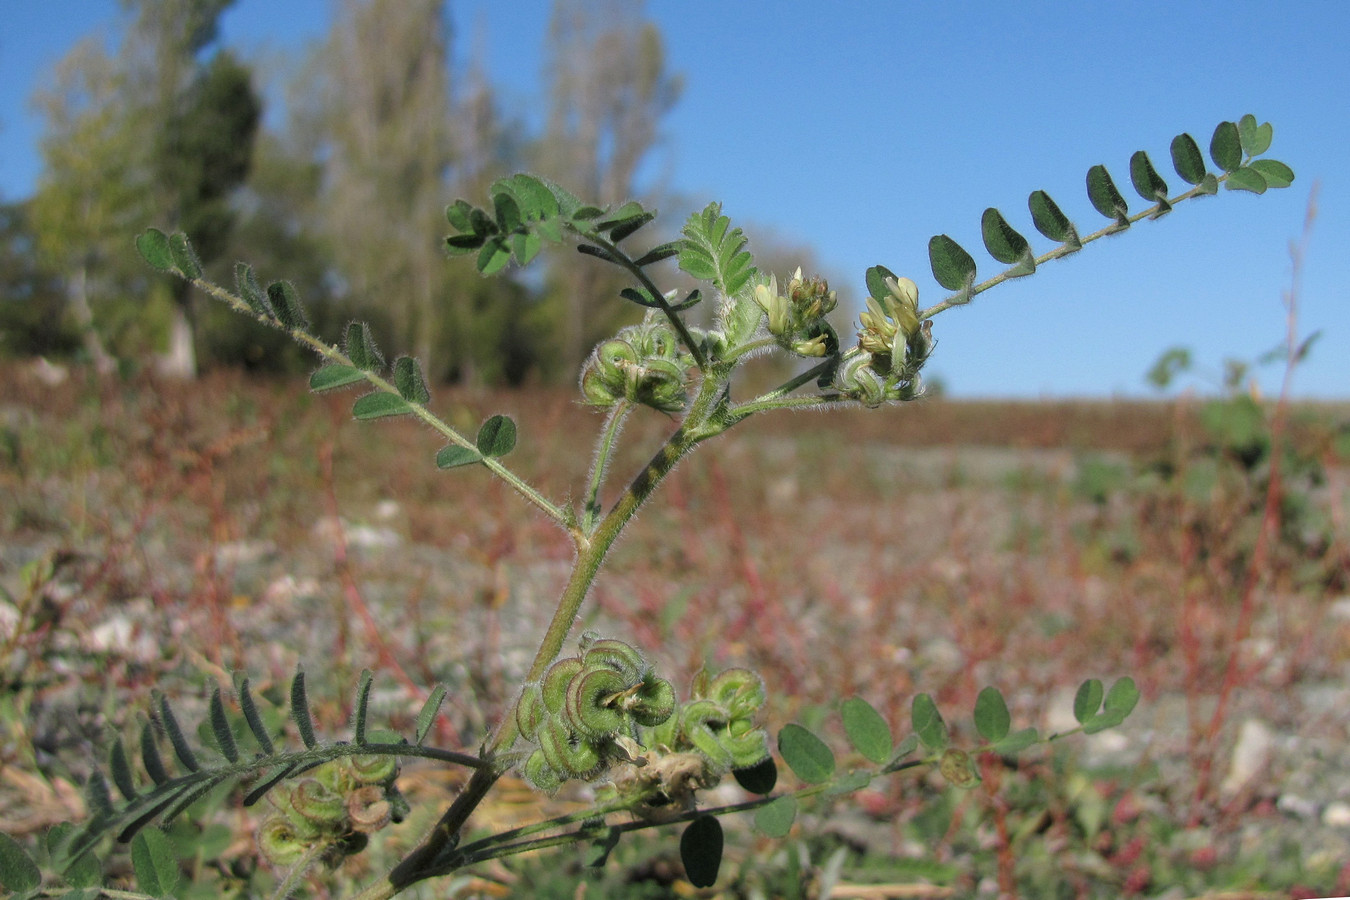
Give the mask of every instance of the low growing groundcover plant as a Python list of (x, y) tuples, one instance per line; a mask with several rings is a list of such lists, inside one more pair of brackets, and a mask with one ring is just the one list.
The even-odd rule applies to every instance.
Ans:
[[(1259, 193), (1293, 183), (1285, 164), (1265, 158), (1273, 130), (1250, 115), (1217, 126), (1208, 147), (1214, 174), (1194, 138), (1182, 133), (1171, 142), (1171, 162), (1189, 188), (1175, 197), (1143, 150), (1129, 159), (1130, 182), (1148, 206), (1134, 214), (1104, 165), (1087, 172), (1087, 198), (1108, 224), (1084, 235), (1043, 190), (1029, 194), (1033, 227), (1056, 246), (1040, 255), (996, 208), (982, 214), (982, 242), (1001, 270), (980, 281), (974, 256), (944, 234), (928, 244), (933, 279), (948, 293), (937, 303), (921, 308), (917, 283), (878, 264), (864, 274), (869, 295), (854, 337), (841, 337), (829, 320), (837, 295), (822, 278), (757, 270), (746, 237), (714, 203), (689, 218), (677, 239), (651, 246), (640, 238), (657, 214), (632, 201), (612, 209), (593, 206), (544, 179), (521, 173), (493, 183), (485, 208), (460, 199), (447, 208), (449, 254), (469, 256), (484, 276), (527, 265), (547, 247), (566, 243), (628, 275), (620, 298), (645, 309), (644, 318), (597, 345), (579, 375), (581, 400), (603, 413), (588, 476), (569, 497), (549, 497), (507, 465), (520, 435), (513, 419), (495, 414), (467, 432), (433, 412), (431, 393), (417, 360), (403, 355), (388, 364), (365, 323), (351, 323), (339, 345), (313, 333), (296, 290), (284, 280), (263, 285), (247, 263), (236, 264), (234, 291), (206, 280), (187, 236), (148, 229), (135, 243), (150, 266), (185, 280), (242, 314), (288, 334), (322, 358), (308, 385), (315, 392), (360, 388), (351, 412), (359, 420), (412, 416), (441, 437), (434, 464), (443, 470), (483, 467), (570, 538), (575, 556), (550, 621), (508, 711), (471, 746), (439, 747), (430, 743), (448, 687), (434, 687), (407, 734), (381, 729), (369, 716), (375, 672), (362, 671), (353, 696), (351, 730), (336, 740), (318, 734), (304, 671), (297, 672), (281, 707), (255, 693), (245, 672), (211, 692), (202, 728), (190, 728), (162, 695), (152, 698), (152, 717), (129, 747), (120, 739), (84, 788), (89, 820), (56, 827), (37, 853), (0, 835), (0, 881), (17, 896), (95, 896), (116, 882), (121, 896), (166, 897), (186, 892), (179, 853), (160, 827), (226, 792), (260, 811), (256, 846), (276, 877), (269, 890), (279, 898), (300, 891), (313, 871), (361, 855), (375, 835), (409, 818), (411, 810), (398, 785), (401, 760), (420, 759), (466, 772), (465, 786), (401, 860), (352, 896), (378, 899), (506, 856), (578, 843), (597, 867), (632, 831), (678, 827), (684, 875), (697, 888), (716, 884), (725, 844), (721, 817), (745, 811), (764, 835), (785, 837), (810, 799), (846, 795), (899, 772), (934, 771), (957, 790), (979, 784), (990, 766), (1040, 743), (1121, 726), (1140, 698), (1132, 678), (1083, 680), (1072, 702), (1077, 727), (1049, 735), (1015, 724), (1002, 691), (985, 686), (970, 712), (977, 741), (961, 742), (931, 695), (916, 693), (903, 734), (861, 697), (839, 698), (838, 717), (849, 748), (845, 765), (817, 731), (792, 722), (771, 730), (763, 712), (772, 686), (749, 668), (701, 669), (688, 685), (676, 685), (643, 649), (603, 633), (572, 633), (597, 577), (624, 529), (686, 455), (749, 417), (777, 411), (894, 404), (922, 396), (922, 369), (935, 349), (932, 318), (1000, 284), (1222, 187)], [(581, 781), (594, 787), (583, 809), (496, 831), (475, 829), (473, 815), (507, 772), (517, 772), (544, 795)], [(610, 482), (625, 420), (647, 407), (672, 426), (648, 463), (616, 488)], [(741, 398), (741, 368), (765, 355), (792, 361), (793, 373), (771, 390)], [(744, 800), (709, 806), (705, 797), (729, 776), (745, 790)], [(105, 861), (129, 841), (134, 894)], [(700, 286), (670, 290), (660, 286), (671, 263)], [(714, 307), (697, 325), (691, 310)], [(780, 762), (792, 775), (780, 783)]]

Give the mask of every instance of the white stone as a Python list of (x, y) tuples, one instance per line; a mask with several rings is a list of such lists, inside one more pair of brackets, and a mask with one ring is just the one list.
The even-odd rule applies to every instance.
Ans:
[(1333, 801), (1327, 805), (1322, 814), (1322, 823), (1328, 827), (1345, 828), (1350, 828), (1350, 804), (1343, 801)]
[(1229, 796), (1237, 793), (1268, 765), (1273, 755), (1276, 734), (1263, 722), (1253, 717), (1242, 722), (1227, 775), (1220, 788), (1222, 793)]

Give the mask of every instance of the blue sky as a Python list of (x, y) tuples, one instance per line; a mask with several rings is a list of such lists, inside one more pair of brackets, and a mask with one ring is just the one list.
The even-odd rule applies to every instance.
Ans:
[[(1171, 136), (1187, 130), (1205, 147), (1216, 122), (1250, 112), (1276, 126), (1270, 155), (1291, 164), (1299, 176), (1293, 187), (1258, 197), (1234, 191), (1184, 205), (1163, 220), (1146, 223), (936, 318), (937, 351), (929, 368), (958, 396), (1147, 396), (1143, 373), (1168, 346), (1188, 345), (1202, 368), (1217, 372), (1224, 357), (1254, 358), (1283, 339), (1290, 242), (1301, 234), (1310, 188), (1320, 181), (1319, 213), (1304, 269), (1299, 309), (1301, 331), (1323, 330), (1323, 337), (1295, 378), (1295, 392), (1304, 397), (1350, 397), (1350, 182), (1350, 122), (1343, 109), (1350, 82), (1350, 4), (1330, 1), (1287, 4), (1276, 13), (1268, 3), (902, 3), (866, 2), (729, 4), (722, 0), (649, 0), (648, 13), (664, 30), (671, 66), (684, 76), (685, 90), (647, 172), (685, 199), (666, 208), (675, 217), (716, 198), (754, 239), (756, 226), (812, 246), (845, 301), (860, 301), (864, 268), (879, 262), (918, 281), (924, 306), (944, 295), (928, 271), (928, 237), (946, 232), (972, 252), (985, 276), (999, 268), (983, 251), (978, 226), (983, 208), (996, 205), (1039, 253), (1051, 247), (1031, 226), (1026, 194), (1044, 188), (1086, 234), (1104, 224), (1083, 193), (1085, 170), (1104, 162), (1136, 210), (1144, 207), (1127, 185), (1132, 151), (1146, 149), (1176, 193), (1181, 185), (1167, 161)], [(36, 146), (41, 131), (26, 102), (57, 60), (79, 37), (118, 21), (115, 0), (53, 4), (0, 0), (0, 197), (10, 201), (30, 194), (39, 171)], [(549, 0), (451, 3), (462, 60), (476, 34), (484, 42), (486, 63), (518, 115), (541, 104), (539, 78)], [(222, 22), (225, 40), (253, 51), (283, 51), (323, 32), (329, 5), (323, 0), (240, 0)], [(1277, 388), (1279, 372), (1270, 368), (1260, 380), (1266, 392)]]

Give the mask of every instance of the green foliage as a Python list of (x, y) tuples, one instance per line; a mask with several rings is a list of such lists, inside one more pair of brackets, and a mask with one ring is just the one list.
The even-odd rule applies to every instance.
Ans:
[[(267, 796), (273, 809), (258, 830), (258, 847), (283, 876), (283, 896), (319, 861), (334, 864), (365, 849), (370, 834), (403, 817), (408, 807), (394, 785), (398, 757), (420, 757), (471, 769), (470, 780), (418, 847), (365, 896), (387, 897), (423, 880), (541, 847), (579, 842), (593, 865), (608, 860), (626, 833), (671, 822), (687, 823), (679, 844), (687, 876), (696, 887), (712, 886), (721, 870), (725, 837), (718, 818), (733, 809), (699, 804), (730, 773), (755, 796), (734, 810), (753, 812), (756, 825), (768, 835), (788, 835), (802, 802), (857, 792), (879, 777), (926, 766), (961, 789), (980, 784), (979, 754), (1012, 756), (1042, 741), (1035, 728), (1016, 729), (1002, 692), (986, 687), (976, 699), (972, 725), (981, 744), (965, 746), (969, 725), (949, 726), (932, 695), (918, 692), (910, 702), (909, 732), (897, 745), (889, 723), (869, 704), (854, 697), (839, 705), (839, 724), (859, 766), (841, 768), (828, 740), (797, 722), (780, 728), (773, 746), (800, 786), (781, 790), (768, 734), (760, 721), (769, 693), (760, 674), (743, 668), (697, 672), (684, 699), (643, 653), (628, 643), (587, 632), (571, 656), (563, 649), (598, 572), (629, 521), (685, 456), (748, 417), (769, 411), (902, 402), (922, 395), (921, 371), (934, 349), (931, 318), (1010, 278), (1029, 275), (1048, 262), (1223, 184), (1251, 189), (1270, 184), (1251, 158), (1269, 145), (1269, 128), (1246, 120), (1220, 126), (1210, 151), (1223, 176), (1212, 176), (1193, 159), (1191, 138), (1173, 141), (1174, 164), (1193, 189), (1175, 198), (1142, 150), (1131, 157), (1131, 184), (1151, 206), (1133, 216), (1104, 165), (1088, 170), (1088, 201), (1112, 224), (1082, 237), (1047, 193), (1034, 191), (1027, 202), (1037, 231), (1061, 245), (1040, 257), (999, 211), (989, 207), (980, 222), (985, 250), (1007, 269), (979, 284), (974, 257), (944, 234), (928, 243), (932, 275), (952, 296), (923, 310), (917, 283), (877, 264), (863, 274), (869, 293), (854, 343), (846, 345), (826, 318), (838, 299), (823, 279), (758, 272), (744, 235), (715, 202), (689, 218), (677, 240), (637, 246), (656, 213), (635, 202), (594, 205), (537, 176), (518, 174), (491, 182), (483, 208), (461, 199), (446, 207), (446, 252), (471, 259), (484, 277), (533, 263), (547, 248), (567, 242), (627, 280), (610, 294), (644, 309), (644, 319), (598, 342), (581, 370), (581, 397), (605, 414), (583, 497), (552, 500), (502, 462), (517, 447), (517, 424), (506, 415), (490, 415), (472, 435), (438, 417), (418, 358), (399, 355), (389, 371), (368, 324), (347, 323), (340, 346), (317, 336), (292, 284), (277, 280), (262, 291), (250, 266), (235, 267), (235, 293), (209, 282), (184, 234), (146, 231), (136, 243), (149, 265), (191, 283), (243, 315), (285, 334), (323, 358), (309, 385), (316, 392), (363, 385), (351, 411), (358, 420), (412, 415), (443, 438), (438, 468), (483, 468), (558, 527), (574, 544), (573, 568), (539, 648), (503, 717), (488, 730), (477, 755), (426, 746), (446, 690), (437, 689), (419, 711), (411, 738), (372, 731), (368, 724), (373, 673), (362, 672), (353, 699), (350, 743), (320, 741), (302, 671), (290, 683), (289, 721), (300, 741), (296, 748), (269, 727), (244, 679), (235, 679), (238, 712), (218, 689), (211, 694), (200, 749), (187, 737), (165, 697), (156, 698), (155, 720), (175, 752), (175, 772), (165, 765), (156, 729), (142, 729), (139, 757), (151, 784), (138, 785), (129, 753), (115, 741), (108, 766), (122, 801), (114, 801), (106, 777), (98, 772), (85, 785), (92, 821), (68, 840), (68, 857), (76, 861), (109, 832), (137, 842), (136, 876), (151, 893), (170, 890), (170, 862), (148, 826), (171, 819), (209, 793), (247, 782), (246, 806)], [(608, 781), (585, 810), (468, 839), (463, 829), (475, 809), (511, 768), (550, 794), (570, 781)], [(624, 419), (642, 406), (672, 419), (665, 439), (623, 490), (604, 492)], [(1109, 690), (1092, 678), (1074, 699), (1077, 730), (1090, 733), (1122, 724), (1140, 698), (1132, 679), (1119, 678)], [(741, 366), (765, 353), (811, 362), (777, 387), (745, 399), (736, 376)], [(662, 290), (655, 267), (672, 258), (700, 287)], [(708, 291), (719, 299), (716, 312), (697, 323), (685, 316)]]

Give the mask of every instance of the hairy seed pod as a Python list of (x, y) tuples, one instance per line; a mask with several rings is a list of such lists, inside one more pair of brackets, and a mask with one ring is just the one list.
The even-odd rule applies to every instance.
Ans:
[(686, 740), (715, 766), (724, 770), (729, 769), (734, 761), (731, 752), (721, 745), (719, 737), (726, 727), (726, 713), (720, 706), (710, 699), (701, 699), (688, 702), (680, 711), (681, 730)]
[(298, 781), (293, 785), (290, 796), (290, 805), (299, 815), (320, 828), (335, 828), (341, 825), (347, 815), (343, 795), (334, 792), (316, 778), (305, 778)]
[(753, 730), (737, 736), (729, 729), (720, 736), (719, 744), (732, 756), (732, 769), (748, 769), (761, 763), (769, 757), (769, 752), (767, 734), (761, 729)]
[(539, 725), (546, 713), (540, 686), (538, 682), (532, 682), (525, 685), (516, 706), (515, 716), (517, 728), (526, 740), (534, 740)]
[(608, 737), (617, 733), (625, 725), (625, 715), (613, 700), (614, 696), (628, 689), (631, 683), (620, 673), (606, 667), (586, 669), (573, 677), (569, 684), (565, 714), (566, 720), (579, 735), (593, 740)]
[(606, 766), (596, 746), (579, 737), (562, 721), (555, 717), (550, 717), (541, 726), (538, 733), (539, 747), (549, 765), (563, 778), (573, 777), (588, 780), (599, 774)]
[(257, 831), (255, 841), (266, 860), (274, 867), (282, 869), (291, 867), (300, 861), (310, 846), (310, 842), (301, 835), (290, 820), (283, 815), (273, 815), (264, 820)]
[(639, 355), (633, 346), (627, 341), (619, 339), (611, 339), (602, 343), (597, 347), (595, 356), (597, 369), (607, 384), (623, 384), (627, 371), (639, 363)]
[(647, 727), (657, 726), (671, 718), (676, 707), (676, 699), (673, 685), (667, 680), (649, 674), (643, 681), (629, 708), (630, 713), (637, 724)]
[(553, 714), (559, 713), (566, 705), (568, 686), (573, 677), (582, 671), (584, 667), (580, 657), (569, 657), (554, 662), (545, 674), (541, 684), (542, 698), (547, 712)]
[(352, 775), (356, 783), (362, 785), (381, 785), (392, 781), (398, 773), (398, 758), (390, 755), (362, 755), (349, 757), (349, 764)]
[(584, 402), (592, 406), (607, 407), (615, 405), (622, 395), (622, 387), (611, 384), (592, 362), (586, 366), (581, 376), (580, 387)]
[(335, 759), (318, 766), (309, 775), (322, 784), (335, 794), (344, 795), (354, 786), (354, 782), (347, 759)]
[(758, 673), (742, 668), (732, 668), (724, 671), (714, 678), (708, 689), (708, 697), (726, 709), (731, 718), (740, 718), (757, 712), (763, 705), (766, 699), (766, 692), (763, 680)]
[(367, 834), (373, 833), (385, 827), (391, 820), (392, 805), (385, 797), (384, 791), (375, 785), (366, 785), (352, 792), (347, 798), (346, 807), (352, 829), (360, 833)]
[(595, 639), (587, 641), (583, 638), (582, 657), (586, 668), (591, 669), (606, 666), (623, 675), (630, 684), (636, 682), (647, 668), (645, 660), (638, 650), (625, 642), (614, 639)]
[(524, 767), (524, 774), (527, 780), (538, 789), (550, 794), (558, 790), (564, 780), (548, 762), (542, 750), (537, 748), (531, 754), (526, 761)]

